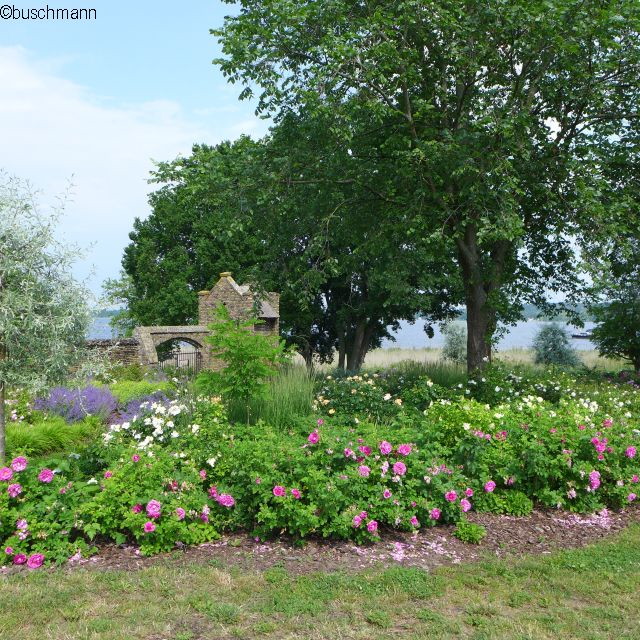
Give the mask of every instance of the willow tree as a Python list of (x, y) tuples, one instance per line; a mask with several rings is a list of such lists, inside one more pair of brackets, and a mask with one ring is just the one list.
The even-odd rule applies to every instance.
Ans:
[(68, 377), (71, 366), (78, 365), (84, 355), (85, 336), (91, 317), (88, 305), (89, 292), (72, 277), (71, 266), (78, 255), (77, 251), (58, 242), (55, 233), (60, 211), (44, 214), (39, 210), (34, 195), (26, 183), (0, 173), (0, 462), (5, 458), (5, 396), (8, 388), (17, 388), (37, 392)]
[[(226, 0), (240, 9), (213, 32), (221, 41), (224, 56), (216, 61), (230, 81), (245, 85), (240, 97), (250, 97), (258, 91), (258, 112), (280, 121), (290, 113), (319, 112), (335, 117), (334, 131), (344, 131), (344, 147), (351, 145), (349, 120), (374, 119), (382, 138), (368, 151), (371, 158), (393, 158), (393, 170), (413, 185), (404, 193), (406, 236), (418, 235), (431, 252), (438, 241), (440, 253), (456, 261), (467, 308), (467, 364), (470, 369), (481, 367), (491, 356), (491, 344), (498, 320), (517, 320), (525, 302), (544, 305), (549, 291), (577, 292), (575, 240), (585, 223), (603, 214), (601, 194), (608, 178), (601, 169), (638, 114), (640, 91), (640, 4), (635, 0), (507, 0), (502, 2), (482, 0), (407, 0), (391, 1)], [(381, 192), (382, 199), (398, 195)]]

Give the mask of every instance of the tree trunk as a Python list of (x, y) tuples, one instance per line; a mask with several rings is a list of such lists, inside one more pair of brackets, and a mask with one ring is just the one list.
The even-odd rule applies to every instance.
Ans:
[(6, 429), (5, 406), (5, 383), (0, 380), (0, 464), (5, 463), (6, 451)]
[(359, 371), (363, 364), (367, 353), (369, 349), (374, 330), (374, 324), (368, 320), (360, 320), (357, 326), (351, 348), (347, 350), (347, 369), (350, 371)]
[(467, 320), (467, 371), (471, 372), (484, 367), (490, 362), (491, 354), (491, 345), (490, 340), (493, 332), (491, 312), (486, 305), (486, 294), (482, 285), (469, 285), (466, 296)]
[(343, 370), (345, 369), (346, 351), (346, 330), (342, 327), (339, 331), (338, 359), (338, 369)]
[(356, 329), (354, 334), (353, 341), (347, 355), (347, 369), (350, 371), (357, 371), (360, 367), (361, 351), (365, 337), (366, 327), (366, 321), (360, 320), (356, 326)]
[(491, 360), (491, 341), (497, 325), (496, 309), (491, 307), (489, 297), (491, 293), (497, 291), (501, 285), (506, 255), (511, 245), (506, 241), (496, 242), (490, 250), (490, 255), (486, 256), (489, 266), (483, 265), (482, 250), (478, 243), (477, 230), (474, 224), (470, 223), (465, 229), (464, 236), (457, 238), (458, 256), (463, 278), (467, 316), (467, 369), (469, 373), (485, 367)]

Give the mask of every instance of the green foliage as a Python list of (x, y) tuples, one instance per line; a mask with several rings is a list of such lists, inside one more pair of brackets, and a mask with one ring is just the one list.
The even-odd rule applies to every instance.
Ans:
[(503, 492), (480, 493), (474, 502), (475, 507), (478, 511), (517, 516), (527, 516), (533, 511), (533, 501), (526, 494), (521, 491), (515, 490), (508, 490)]
[[(218, 535), (214, 526), (208, 522), (210, 513), (226, 509), (210, 501), (194, 463), (178, 460), (168, 452), (158, 450), (152, 458), (146, 456), (140, 461), (129, 460), (114, 467), (113, 474), (102, 481), (102, 490), (81, 506), (80, 515), (83, 521), (83, 531), (92, 539), (99, 535), (106, 535), (122, 542), (129, 539), (139, 542), (142, 553), (149, 554), (171, 550), (178, 541), (187, 544), (198, 544), (215, 539)], [(162, 506), (159, 517), (150, 516), (145, 509), (151, 501), (157, 501)], [(145, 531), (145, 525), (151, 521), (155, 527), (153, 531)], [(185, 517), (178, 516), (177, 509), (184, 509)]]
[(625, 359), (632, 363), (636, 374), (640, 374), (640, 297), (633, 297), (623, 300), (617, 300), (592, 308), (597, 324), (591, 332), (590, 340), (597, 346), (600, 355)]
[(570, 337), (564, 328), (554, 323), (543, 326), (534, 339), (533, 346), (535, 354), (535, 363), (538, 364), (568, 366), (576, 366), (580, 363), (578, 357), (570, 342)]
[(55, 211), (48, 215), (40, 212), (34, 195), (27, 184), (10, 178), (0, 171), (0, 463), (5, 457), (5, 422), (4, 401), (6, 388), (17, 387), (36, 392), (67, 377), (71, 366), (79, 367), (79, 374), (83, 373), (81, 364), (88, 361), (85, 345), (85, 337), (91, 318), (89, 306), (90, 292), (72, 276), (72, 265), (79, 256), (77, 248), (65, 246), (57, 240), (56, 227), (61, 212)]
[(14, 456), (21, 455), (38, 456), (49, 455), (56, 452), (66, 452), (76, 450), (100, 432), (100, 422), (99, 418), (88, 417), (81, 421), (68, 425), (63, 418), (56, 416), (46, 416), (31, 423), (17, 423), (9, 424), (7, 428), (7, 456)]
[(269, 379), (273, 376), (279, 366), (288, 362), (290, 356), (277, 336), (272, 336), (253, 331), (253, 327), (259, 322), (257, 318), (239, 321), (232, 318), (226, 308), (221, 304), (216, 310), (215, 321), (210, 326), (212, 334), (205, 339), (211, 346), (211, 354), (225, 363), (221, 371), (209, 371), (201, 373), (196, 380), (196, 386), (200, 391), (212, 395), (218, 393), (226, 400), (247, 403), (249, 399), (261, 396), (265, 393)]
[(467, 360), (467, 336), (465, 328), (459, 324), (451, 322), (443, 327), (442, 332), (445, 337), (445, 340), (442, 353), (442, 357), (446, 360), (459, 364), (465, 364)]
[[(619, 186), (621, 176), (632, 182), (637, 164), (637, 129), (627, 114), (637, 112), (640, 14), (636, 0), (625, 0), (604, 6), (573, 0), (535, 0), (530, 2), (476, 3), (458, 12), (448, 0), (436, 0), (425, 13), (423, 0), (365, 4), (357, 9), (347, 0), (310, 5), (307, 0), (259, 0), (242, 3), (242, 10), (227, 17), (223, 26), (213, 31), (222, 43), (222, 56), (216, 62), (231, 82), (242, 84), (241, 98), (258, 98), (258, 111), (286, 125), (288, 114), (301, 113), (324, 122), (325, 137), (312, 136), (316, 165), (302, 177), (345, 196), (332, 208), (325, 197), (318, 220), (332, 225), (340, 203), (352, 203), (340, 186), (350, 180), (369, 192), (369, 212), (377, 205), (376, 227), (403, 232), (404, 238), (389, 255), (393, 265), (410, 255), (435, 262), (448, 277), (444, 297), (464, 299), (469, 307), (472, 368), (481, 367), (498, 320), (520, 318), (525, 301), (544, 308), (547, 291), (579, 292), (585, 283), (574, 275), (578, 264), (570, 239), (615, 214), (622, 218), (635, 204)], [(385, 262), (381, 241), (374, 246), (376, 259)], [(296, 188), (293, 175), (286, 188)]]
[(109, 388), (118, 401), (119, 405), (125, 405), (132, 400), (146, 396), (158, 391), (160, 391), (168, 395), (174, 390), (173, 385), (169, 382), (141, 380), (137, 381), (122, 380), (109, 385)]
[(466, 520), (462, 520), (457, 523), (453, 533), (453, 535), (463, 542), (474, 544), (478, 544), (486, 537), (486, 530), (484, 526), (470, 522)]

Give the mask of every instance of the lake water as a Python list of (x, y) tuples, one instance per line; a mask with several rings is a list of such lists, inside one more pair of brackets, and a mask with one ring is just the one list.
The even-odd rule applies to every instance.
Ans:
[[(407, 322), (402, 322), (400, 330), (395, 334), (396, 342), (385, 340), (382, 347), (421, 348), (429, 347), (440, 348), (444, 345), (444, 338), (438, 327), (434, 327), (435, 334), (433, 339), (428, 339), (423, 329), (423, 321), (418, 321), (412, 325)], [(517, 323), (514, 327), (508, 327), (509, 331), (498, 343), (498, 349), (525, 348), (530, 348), (536, 334), (547, 323), (539, 320), (528, 320)], [(99, 317), (94, 319), (89, 335), (89, 339), (105, 339), (113, 337), (113, 333), (109, 323), (110, 318)], [(594, 345), (587, 339), (571, 339), (573, 347), (580, 350), (591, 350), (595, 349)], [(583, 330), (561, 323), (570, 333), (581, 333), (595, 327), (594, 323), (586, 322)], [(464, 322), (458, 323), (464, 326)]]

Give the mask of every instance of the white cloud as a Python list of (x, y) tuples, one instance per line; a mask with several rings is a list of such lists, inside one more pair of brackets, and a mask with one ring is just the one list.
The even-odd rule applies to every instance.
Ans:
[(167, 161), (180, 153), (188, 154), (194, 142), (215, 143), (225, 138), (233, 138), (242, 133), (263, 133), (266, 127), (261, 120), (247, 118), (245, 110), (213, 123), (198, 121), (198, 115), (188, 116), (175, 101), (156, 101), (134, 104), (118, 104), (114, 100), (96, 95), (63, 77), (64, 60), (38, 60), (21, 47), (0, 47), (0, 139), (3, 151), (0, 166), (9, 173), (26, 179), (43, 192), (43, 202), (50, 202), (65, 189), (71, 179), (74, 185), (72, 202), (67, 206), (61, 235), (86, 247), (93, 243), (86, 264), (79, 265), (78, 274), (84, 277), (93, 265), (92, 286), (97, 291), (104, 279), (118, 274), (123, 247), (127, 244), (134, 217), (144, 217), (148, 214), (147, 195), (151, 188), (146, 181), (153, 166), (152, 159)]

